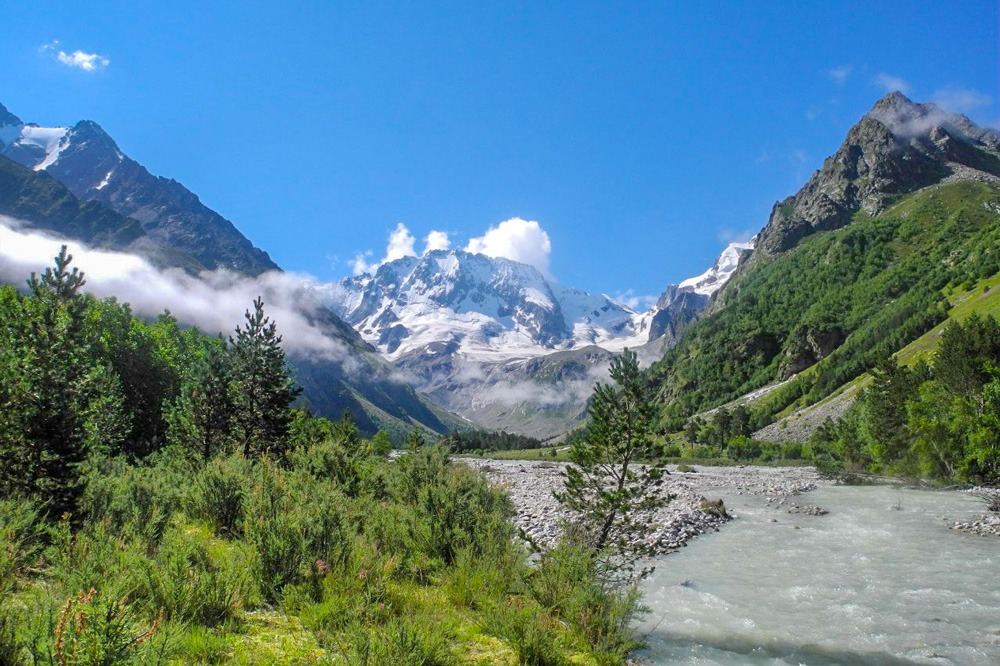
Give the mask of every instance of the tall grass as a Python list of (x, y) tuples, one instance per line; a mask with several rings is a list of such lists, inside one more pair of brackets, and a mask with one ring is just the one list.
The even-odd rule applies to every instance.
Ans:
[(628, 626), (638, 606), (631, 591), (605, 588), (585, 555), (566, 544), (533, 563), (513, 536), (510, 500), (477, 473), (451, 461), (443, 450), (430, 447), (392, 462), (371, 453), (348, 453), (341, 444), (320, 443), (278, 461), (223, 455), (202, 464), (162, 454), (142, 465), (107, 459), (88, 463), (81, 520), (51, 520), (27, 502), (0, 499), (0, 664), (311, 663), (450, 665), (471, 661), (535, 664), (622, 664), (632, 644)]

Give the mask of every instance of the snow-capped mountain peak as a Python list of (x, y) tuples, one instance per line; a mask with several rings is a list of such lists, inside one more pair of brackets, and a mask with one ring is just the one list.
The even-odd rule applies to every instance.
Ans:
[(637, 326), (639, 317), (634, 311), (608, 297), (562, 287), (546, 278), (537, 268), (507, 259), (453, 250), (436, 250), (419, 257), (407, 257), (381, 265), (374, 275), (361, 275), (324, 287), (327, 306), (357, 328), (362, 335), (391, 359), (446, 343), (468, 358), (532, 357), (595, 343), (610, 349), (644, 342)]
[[(48, 171), (63, 181), (80, 197), (91, 191), (100, 191), (108, 185), (118, 166), (125, 159), (115, 143), (100, 126), (91, 121), (82, 121), (71, 127), (44, 127), (34, 124), (12, 124), (0, 128), (0, 154), (36, 171)], [(0, 123), (4, 119), (0, 112)], [(87, 168), (80, 168), (84, 162)]]
[(715, 262), (705, 273), (682, 281), (678, 286), (678, 291), (689, 291), (704, 296), (710, 296), (720, 289), (732, 276), (738, 267), (743, 253), (754, 248), (754, 240), (742, 243), (735, 242), (728, 245)]

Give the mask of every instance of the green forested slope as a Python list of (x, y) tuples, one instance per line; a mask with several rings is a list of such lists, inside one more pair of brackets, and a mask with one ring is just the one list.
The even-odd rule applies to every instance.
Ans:
[(926, 188), (908, 196), (875, 218), (858, 212), (850, 225), (833, 231), (812, 233), (785, 253), (760, 257), (727, 285), (717, 311), (691, 327), (677, 346), (649, 371), (652, 382), (658, 386), (663, 426), (679, 429), (686, 417), (797, 373), (796, 378), (770, 396), (765, 413), (755, 415), (760, 423), (790, 406), (813, 403), (873, 366), (878, 358), (892, 354), (945, 318), (949, 306), (941, 290), (1000, 272), (1000, 188), (970, 180)]

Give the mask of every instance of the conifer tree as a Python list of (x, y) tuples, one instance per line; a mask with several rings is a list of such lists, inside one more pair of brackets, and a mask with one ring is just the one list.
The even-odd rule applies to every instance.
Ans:
[(660, 493), (664, 470), (663, 463), (649, 459), (655, 454), (651, 434), (655, 411), (634, 352), (626, 350), (611, 362), (611, 377), (615, 384), (597, 384), (590, 404), (587, 436), (574, 442), (570, 455), (573, 464), (567, 467), (563, 491), (555, 494), (557, 498), (576, 518), (575, 526), (594, 555), (620, 568), (619, 573), (630, 574), (637, 559), (656, 553), (661, 544), (649, 541), (647, 520), (650, 514), (667, 503), (670, 498)]
[(423, 435), (421, 431), (418, 427), (415, 427), (407, 437), (405, 445), (406, 450), (412, 453), (415, 453), (425, 446), (426, 443)]
[(166, 414), (168, 426), (168, 441), (207, 461), (227, 447), (230, 437), (230, 428), (233, 415), (233, 404), (230, 394), (230, 382), (231, 374), (226, 353), (222, 344), (212, 344), (205, 348), (204, 355), (196, 366), (193, 375), (182, 385), (180, 394)]
[(289, 446), (289, 427), (292, 420), (291, 405), (302, 389), (295, 387), (281, 344), (283, 337), (277, 334), (276, 324), (264, 314), (263, 301), (259, 296), (254, 302), (254, 312), (246, 311), (244, 326), (236, 328), (236, 339), (230, 338), (230, 355), (232, 371), (232, 430), (236, 441), (245, 456), (265, 454), (280, 456), (286, 453)]
[(54, 515), (73, 511), (81, 490), (79, 466), (86, 456), (86, 381), (93, 362), (87, 356), (88, 347), (85, 331), (86, 299), (81, 290), (85, 283), (84, 274), (75, 267), (71, 268), (72, 256), (63, 245), (53, 267), (47, 268), (40, 278), (33, 272), (28, 282), (30, 297), (26, 299), (21, 338), (23, 359), (21, 379), (28, 398), (19, 404), (24, 432), (19, 447), (3, 447), (5, 485), (42, 499)]

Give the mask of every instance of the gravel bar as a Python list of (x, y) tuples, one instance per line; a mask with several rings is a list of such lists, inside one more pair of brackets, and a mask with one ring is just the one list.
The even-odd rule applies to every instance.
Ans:
[[(685, 545), (688, 540), (698, 535), (717, 531), (722, 524), (736, 516), (731, 513), (722, 514), (707, 502), (720, 492), (748, 495), (764, 495), (770, 500), (791, 497), (812, 490), (824, 483), (812, 467), (704, 467), (692, 472), (678, 472), (676, 466), (668, 466), (669, 473), (661, 489), (664, 494), (674, 495), (674, 499), (650, 518), (650, 541), (663, 538), (665, 545), (664, 553), (672, 552)], [(551, 547), (559, 540), (562, 524), (568, 516), (552, 494), (562, 488), (564, 463), (540, 461), (494, 460), (462, 457), (458, 460), (486, 473), (491, 482), (508, 490), (516, 510), (515, 526), (541, 547)]]

